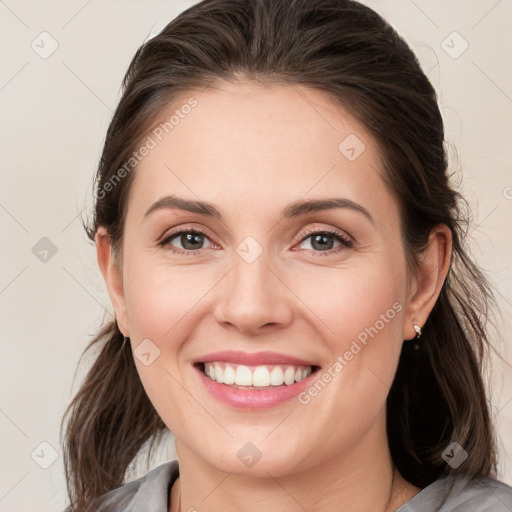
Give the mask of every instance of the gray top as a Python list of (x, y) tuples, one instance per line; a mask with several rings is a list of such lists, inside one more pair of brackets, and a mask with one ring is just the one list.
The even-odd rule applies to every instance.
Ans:
[[(512, 512), (512, 487), (498, 481), (488, 478), (473, 480), (460, 477), (448, 476), (437, 480), (422, 490), (394, 512)], [(143, 476), (103, 495), (96, 500), (97, 512), (169, 512), (169, 496), (172, 485), (179, 475), (178, 460), (161, 464)], [(64, 512), (70, 512), (69, 506)]]

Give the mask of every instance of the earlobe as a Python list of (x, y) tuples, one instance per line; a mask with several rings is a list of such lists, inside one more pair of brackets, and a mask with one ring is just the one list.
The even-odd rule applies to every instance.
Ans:
[(114, 308), (119, 329), (125, 336), (129, 336), (124, 293), (121, 271), (116, 265), (114, 261), (110, 237), (105, 228), (101, 225), (97, 231), (95, 238), (97, 254), (97, 261), (104, 279), (110, 299)]
[(440, 224), (431, 230), (428, 246), (419, 257), (417, 274), (412, 281), (410, 297), (404, 322), (403, 340), (413, 339), (417, 334), (414, 327), (416, 325), (422, 328), (425, 324), (438, 298), (450, 267), (452, 251), (452, 237), (450, 229), (445, 224)]

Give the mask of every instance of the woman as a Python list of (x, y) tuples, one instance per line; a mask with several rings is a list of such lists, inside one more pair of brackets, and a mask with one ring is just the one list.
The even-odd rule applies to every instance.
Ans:
[[(460, 196), (449, 185), (442, 120), (433, 89), (408, 46), (379, 15), (357, 2), (345, 0), (206, 0), (185, 11), (137, 51), (124, 80), (124, 92), (107, 134), (97, 177), (94, 219), (86, 231), (97, 247), (98, 262), (115, 311), (115, 320), (103, 328), (90, 346), (101, 343), (101, 351), (69, 409), (65, 443), (66, 470), (72, 510), (161, 512), (234, 510), (469, 511), (512, 511), (512, 489), (496, 479), (496, 448), (480, 367), (489, 343), (485, 326), (492, 295), (484, 277), (465, 251)], [(146, 441), (155, 442), (167, 431), (174, 433), (178, 460), (160, 465), (141, 478), (123, 485), (125, 472)]]

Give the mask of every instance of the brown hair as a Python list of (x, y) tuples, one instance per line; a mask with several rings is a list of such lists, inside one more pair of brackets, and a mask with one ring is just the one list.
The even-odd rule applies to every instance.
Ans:
[[(213, 87), (223, 81), (251, 80), (304, 86), (322, 92), (340, 104), (368, 128), (377, 141), (383, 156), (385, 176), (401, 210), (403, 244), (410, 270), (414, 271), (418, 255), (425, 249), (431, 229), (441, 222), (450, 228), (453, 238), (453, 259), (438, 300), (424, 327), (419, 350), (415, 350), (412, 343), (404, 343), (396, 376), (387, 400), (389, 445), (394, 462), (406, 480), (422, 488), (446, 473), (478, 477), (496, 474), (496, 450), (481, 370), (489, 344), (487, 328), (493, 296), (485, 277), (469, 257), (465, 245), (468, 219), (462, 212), (463, 200), (450, 184), (442, 118), (437, 103), (436, 93), (407, 44), (381, 16), (355, 0), (205, 0), (184, 11), (156, 36), (143, 44), (136, 53), (123, 80), (123, 95), (110, 123), (96, 177), (94, 218), (86, 231), (92, 241), (99, 226), (104, 226), (109, 233), (114, 254), (119, 257), (128, 197), (134, 172), (128, 172), (112, 187), (105, 186), (129, 159), (148, 130), (178, 97), (202, 87)], [(97, 343), (102, 349), (63, 418), (69, 417), (65, 437), (65, 468), (72, 511), (82, 512), (92, 499), (124, 483), (127, 469), (146, 441), (155, 439), (167, 430), (145, 393), (136, 370), (130, 348), (113, 320), (98, 333), (83, 353)], [(455, 440), (471, 455), (457, 469), (446, 465), (441, 453)]]

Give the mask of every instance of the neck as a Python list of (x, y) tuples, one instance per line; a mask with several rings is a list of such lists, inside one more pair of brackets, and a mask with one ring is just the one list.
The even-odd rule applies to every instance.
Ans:
[(393, 465), (386, 438), (375, 436), (369, 431), (367, 436), (355, 447), (302, 471), (277, 477), (272, 476), (272, 469), (266, 472), (269, 477), (254, 477), (223, 472), (177, 442), (180, 476), (171, 493), (171, 512), (182, 512), (189, 511), (214, 512), (220, 510), (231, 512), (243, 510), (247, 512), (294, 510), (313, 510), (317, 512), (325, 512), (339, 509), (341, 502), (345, 510), (352, 512), (392, 512), (421, 490), (406, 482)]

